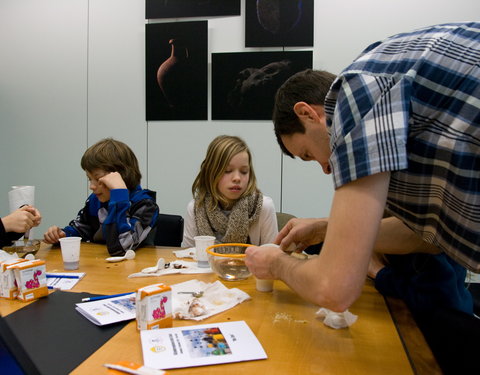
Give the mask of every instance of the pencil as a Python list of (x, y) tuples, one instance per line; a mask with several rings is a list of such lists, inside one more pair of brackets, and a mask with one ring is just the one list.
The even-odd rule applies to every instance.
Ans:
[(105, 299), (117, 297), (127, 295), (135, 293), (133, 292), (127, 292), (129, 293), (125, 293), (110, 295), (100, 296), (94, 297), (82, 298), (82, 302), (92, 301)]

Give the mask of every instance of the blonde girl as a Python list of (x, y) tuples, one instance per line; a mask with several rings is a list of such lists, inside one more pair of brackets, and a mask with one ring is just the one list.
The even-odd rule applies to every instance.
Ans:
[(208, 235), (215, 236), (218, 243), (250, 243), (256, 245), (273, 242), (278, 232), (275, 207), (271, 198), (263, 195), (257, 186), (250, 150), (241, 137), (222, 135), (215, 138), (208, 147), (206, 156), (201, 165), (200, 170), (192, 186), (192, 193), (194, 198), (188, 205), (182, 246), (189, 247), (194, 246), (194, 237), (198, 235)]

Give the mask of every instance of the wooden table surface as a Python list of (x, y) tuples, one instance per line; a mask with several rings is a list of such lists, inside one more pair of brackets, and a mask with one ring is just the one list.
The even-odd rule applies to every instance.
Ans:
[[(247, 280), (234, 282), (222, 282), (229, 288), (237, 287), (250, 295), (251, 299), (229, 310), (199, 322), (203, 324), (219, 322), (244, 320), (258, 338), (267, 354), (269, 359), (212, 366), (168, 370), (170, 374), (264, 374), (400, 374), (427, 373), (436, 373), (436, 365), (422, 337), (415, 333), (413, 341), (406, 335), (401, 339), (384, 299), (369, 281), (365, 284), (362, 295), (349, 310), (358, 316), (357, 322), (347, 329), (336, 330), (326, 326), (314, 315), (319, 307), (303, 300), (280, 281), (275, 281), (274, 292), (264, 293), (256, 291), (254, 278), (250, 276)], [(193, 279), (211, 283), (218, 279), (214, 274), (166, 275), (161, 277), (127, 278), (127, 276), (155, 263), (161, 256), (167, 261), (176, 259), (171, 248), (147, 247), (137, 250), (136, 259), (117, 263), (109, 263), (104, 260), (108, 255), (105, 245), (82, 243), (79, 272), (86, 272), (86, 276), (70, 291), (109, 294), (135, 291), (139, 287), (160, 282), (170, 285)], [(139, 332), (136, 328), (136, 322), (132, 321), (71, 373), (76, 374), (106, 374), (103, 364), (124, 360), (143, 363)], [(59, 248), (43, 244), (36, 258), (47, 260), (47, 272), (64, 272)], [(0, 314), (5, 315), (25, 306), (25, 302), (0, 300)], [(425, 352), (428, 357), (417, 362), (407, 355), (408, 343), (411, 350)], [(174, 320), (174, 327), (199, 324), (194, 321)], [(415, 329), (407, 315), (406, 326)], [(403, 346), (406, 338), (410, 341)]]

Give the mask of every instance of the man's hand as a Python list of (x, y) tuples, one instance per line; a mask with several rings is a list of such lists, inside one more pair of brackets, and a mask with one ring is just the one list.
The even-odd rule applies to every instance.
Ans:
[(326, 233), (328, 221), (325, 219), (305, 219), (293, 218), (284, 226), (275, 239), (275, 243), (280, 245), (281, 249), (285, 251), (291, 251), (300, 252), (311, 245), (317, 244), (324, 241)]
[(275, 259), (279, 256), (284, 255), (282, 250), (280, 248), (272, 246), (251, 246), (246, 249), (245, 254), (246, 254), (245, 263), (251, 272), (257, 277), (261, 279), (273, 279), (277, 277), (273, 272), (273, 266)]

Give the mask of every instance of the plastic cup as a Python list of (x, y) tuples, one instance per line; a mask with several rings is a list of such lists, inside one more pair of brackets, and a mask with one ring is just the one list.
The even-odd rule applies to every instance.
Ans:
[(256, 289), (261, 292), (270, 292), (273, 290), (274, 280), (272, 279), (260, 279), (256, 278)]
[(215, 237), (211, 236), (194, 236), (195, 244), (195, 251), (197, 262), (197, 266), (201, 268), (208, 268), (209, 266), (208, 259), (208, 255), (205, 251), (207, 247), (214, 245)]
[(80, 246), (81, 241), (81, 237), (65, 237), (60, 239), (60, 243), (62, 256), (65, 270), (74, 270), (79, 268)]

